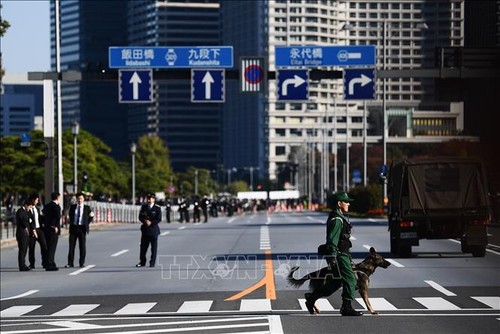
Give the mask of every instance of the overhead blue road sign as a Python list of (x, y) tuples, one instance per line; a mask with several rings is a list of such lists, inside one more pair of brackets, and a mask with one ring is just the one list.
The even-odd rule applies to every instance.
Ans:
[(153, 102), (153, 83), (152, 70), (135, 70), (123, 69), (119, 71), (119, 103), (148, 103)]
[(225, 100), (225, 69), (209, 69), (211, 70), (191, 69), (191, 76), (192, 80), (191, 85), (191, 102), (197, 103), (202, 102), (223, 103)]
[(290, 47), (276, 46), (275, 51), (275, 63), (276, 67), (312, 67), (335, 66), (375, 66), (376, 47), (373, 45), (366, 45), (352, 46), (348, 46), (294, 46)]
[(137, 46), (130, 46), (128, 47), (109, 47), (109, 68), (204, 68), (233, 67), (233, 46), (210, 46), (188, 47), (159, 47)]
[(22, 147), (29, 147), (31, 144), (31, 135), (28, 133), (23, 133), (20, 135), (20, 139), (21, 143), (20, 143)]
[(344, 69), (344, 100), (371, 100), (375, 99), (375, 72), (373, 68), (369, 69)]
[(295, 101), (308, 100), (309, 96), (308, 97), (309, 70), (278, 70), (277, 73), (278, 100), (283, 101)]

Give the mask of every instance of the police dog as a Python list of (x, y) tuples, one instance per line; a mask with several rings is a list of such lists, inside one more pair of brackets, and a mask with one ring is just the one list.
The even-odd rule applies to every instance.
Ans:
[[(369, 251), (369, 255), (361, 262), (352, 266), (356, 277), (356, 287), (368, 310), (372, 314), (378, 314), (378, 312), (373, 309), (369, 301), (368, 292), (370, 277), (375, 271), (377, 267), (387, 268), (391, 263), (384, 259), (382, 255), (378, 254), (372, 246)], [(308, 274), (299, 279), (295, 279), (292, 274), (300, 268), (296, 266), (291, 269), (288, 275), (287, 279), (290, 284), (295, 287), (300, 287), (308, 280), (310, 280), (309, 286), (310, 290), (315, 291), (323, 285), (325, 281), (325, 276), (329, 273), (328, 266), (316, 271)], [(319, 309), (314, 305), (314, 311), (319, 314)]]

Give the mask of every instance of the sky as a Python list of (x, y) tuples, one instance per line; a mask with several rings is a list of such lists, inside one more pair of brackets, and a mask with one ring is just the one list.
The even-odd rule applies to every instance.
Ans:
[(50, 71), (50, 0), (37, 0), (33, 1), (23, 0), (0, 0), (1, 6), (1, 18), (10, 22), (10, 27), (0, 41), (0, 46), (2, 54), (3, 67), (7, 73), (20, 73), (34, 71)]

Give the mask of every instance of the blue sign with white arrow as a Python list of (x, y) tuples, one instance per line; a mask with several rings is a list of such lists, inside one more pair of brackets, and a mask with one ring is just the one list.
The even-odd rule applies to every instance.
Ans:
[(233, 67), (233, 46), (227, 46), (167, 47), (131, 46), (126, 47), (109, 47), (108, 51), (109, 61), (109, 68), (218, 68), (220, 67), (229, 68)]
[(344, 100), (371, 100), (375, 99), (375, 72), (373, 68), (369, 69), (344, 69)]
[(276, 67), (311, 67), (334, 66), (374, 66), (376, 62), (376, 49), (375, 45), (347, 45), (345, 46), (294, 46), (290, 47), (280, 46), (275, 46), (275, 63)]
[(119, 103), (148, 103), (153, 102), (153, 89), (152, 87), (153, 83), (152, 70), (134, 70), (124, 69), (119, 71)]
[(295, 101), (308, 100), (309, 98), (308, 92), (309, 74), (309, 70), (278, 70), (277, 73), (277, 78), (278, 100), (283, 101)]
[(208, 70), (192, 69), (191, 72), (192, 83), (191, 88), (191, 102), (198, 103), (202, 102), (223, 103), (225, 100), (225, 69), (214, 69)]

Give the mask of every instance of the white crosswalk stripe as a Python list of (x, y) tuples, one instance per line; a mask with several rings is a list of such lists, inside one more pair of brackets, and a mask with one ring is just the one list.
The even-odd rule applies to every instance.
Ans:
[(130, 303), (126, 305), (122, 308), (113, 314), (120, 315), (142, 314), (146, 313), (157, 304), (156, 302), (152, 302), (150, 303)]
[(178, 310), (177, 312), (180, 313), (194, 313), (205, 312), (209, 312), (212, 304), (214, 302), (211, 300), (204, 300), (202, 301), (185, 301)]
[[(334, 308), (328, 300), (324, 298), (320, 298), (315, 302), (315, 306), (321, 311), (332, 311), (335, 309)], [(305, 299), (298, 299), (300, 305), (302, 310), (307, 311), (307, 307), (305, 305)]]
[(24, 305), (26, 306), (20, 305), (22, 306), (12, 306), (0, 312), (0, 317), (16, 317), (21, 316), (30, 312), (38, 308), (42, 307), (42, 305)]
[(52, 316), (74, 316), (83, 315), (91, 311), (99, 306), (99, 304), (74, 304), (70, 305), (64, 309), (52, 314)]
[[(397, 310), (397, 309), (394, 305), (389, 302), (384, 298), (369, 298), (370, 303), (375, 311), (388, 311)], [(356, 300), (359, 304), (363, 306), (365, 310), (367, 309), (364, 302), (362, 298), (356, 298)]]
[(452, 303), (443, 298), (439, 297), (414, 297), (413, 299), (420, 303), (421, 304), (425, 307), (430, 310), (459, 310), (460, 308)]
[[(214, 309), (214, 300), (199, 300), (197, 301), (184, 301), (180, 307), (176, 310), (163, 310), (161, 307), (152, 312), (153, 307), (157, 306), (158, 302), (132, 303), (128, 303), (113, 313), (115, 315), (130, 315), (153, 314), (156, 312), (174, 312), (179, 314), (192, 313), (190, 314), (213, 312), (211, 313), (228, 312), (220, 307)], [(39, 309), (38, 314), (54, 316), (77, 316), (86, 314), (100, 306), (100, 304), (72, 304), (52, 314), (43, 313), (43, 305), (19, 305), (7, 307), (0, 312), (1, 318), (12, 317), (30, 316), (32, 311)], [(286, 309), (273, 308), (273, 301), (266, 299), (243, 299), (239, 301), (239, 310), (231, 309), (228, 311), (242, 312), (292, 311), (296, 309), (297, 304), (291, 305)], [(437, 311), (442, 310), (458, 311), (463, 309), (446, 299), (441, 297), (412, 297), (414, 301), (423, 306), (423, 308), (414, 308), (415, 311), (422, 310), (433, 310)], [(487, 309), (496, 310), (500, 310), (500, 297), (496, 296), (476, 296), (474, 297), (469, 297), (479, 302), (485, 306), (484, 308), (477, 307), (478, 311)], [(398, 307), (385, 298), (369, 298), (374, 309), (378, 311), (399, 311)], [(315, 305), (323, 312), (334, 311), (336, 310), (327, 298), (321, 298), (316, 301)], [(301, 310), (307, 312), (305, 304), (305, 299), (296, 299)], [(357, 303), (366, 310), (366, 308), (362, 298), (356, 298)], [(466, 308), (469, 312), (472, 308)]]

